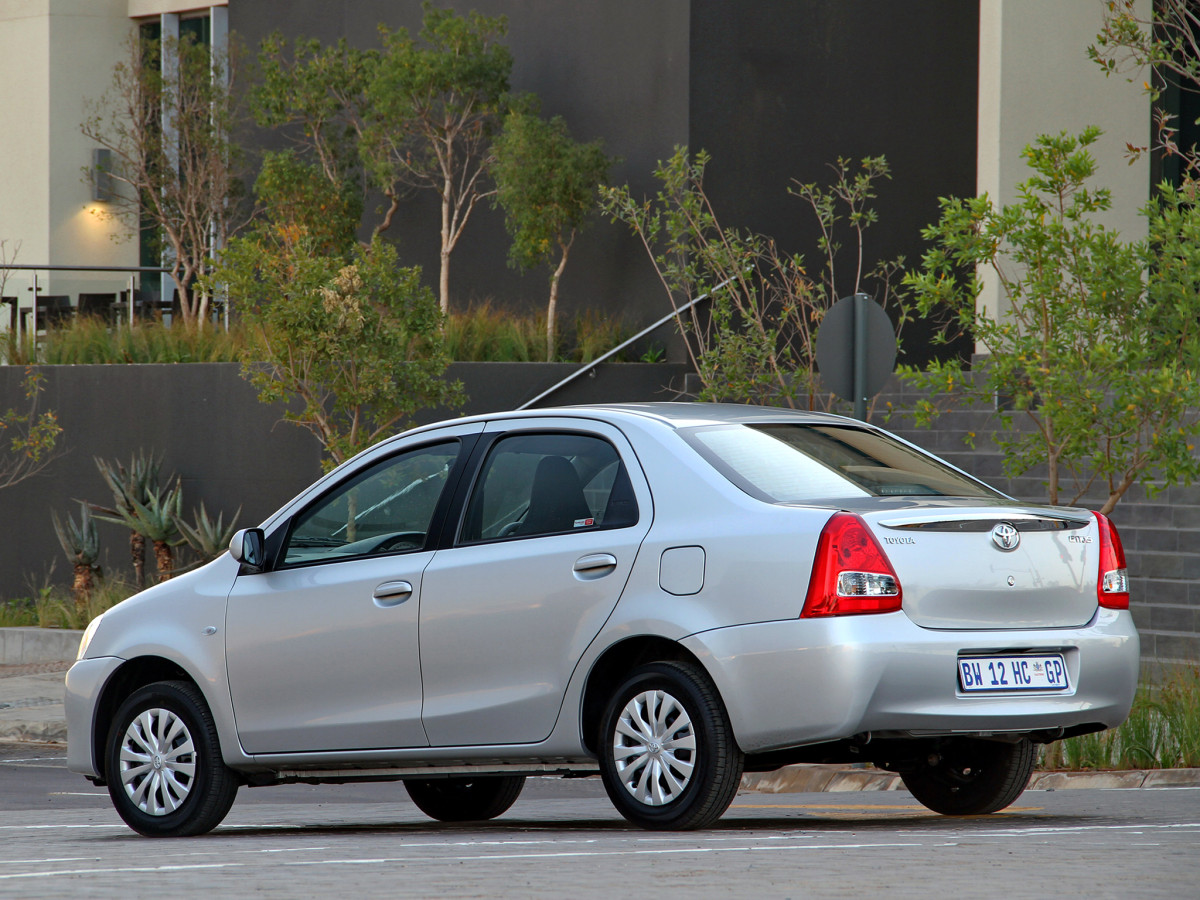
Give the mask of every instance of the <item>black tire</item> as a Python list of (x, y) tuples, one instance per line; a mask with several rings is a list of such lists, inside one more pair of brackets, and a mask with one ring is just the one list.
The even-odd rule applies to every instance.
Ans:
[(484, 777), (461, 777), (420, 780), (405, 780), (404, 786), (415, 805), (431, 818), (446, 822), (458, 822), (490, 820), (507, 811), (517, 799), (524, 785), (525, 776), (488, 776)]
[(1036, 754), (1033, 744), (1025, 739), (1012, 743), (966, 739), (958, 739), (945, 743), (915, 770), (900, 773), (906, 787), (921, 804), (938, 813), (954, 816), (992, 814), (1012, 804), (1027, 787), (1032, 772)]
[[(706, 672), (691, 664), (665, 661), (645, 665), (633, 671), (612, 696), (603, 719), (599, 744), (602, 780), (611, 801), (625, 819), (644, 828), (656, 830), (687, 830), (708, 827), (727, 810), (739, 786), (745, 758), (736, 744), (724, 705)], [(644, 716), (652, 704), (656, 709)]]
[[(110, 796), (119, 815), (132, 829), (146, 836), (161, 837), (193, 836), (209, 832), (223, 820), (235, 800), (239, 781), (222, 760), (216, 728), (206, 702), (197, 688), (186, 681), (158, 682), (135, 691), (117, 710), (108, 738), (105, 771)], [(146, 761), (143, 766), (135, 763), (138, 756)]]

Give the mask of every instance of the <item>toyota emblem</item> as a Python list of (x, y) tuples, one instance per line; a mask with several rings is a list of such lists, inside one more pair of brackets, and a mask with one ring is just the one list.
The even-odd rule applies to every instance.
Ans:
[(1003, 551), (1014, 551), (1020, 544), (1020, 533), (1014, 525), (1006, 522), (1002, 522), (995, 525), (991, 531), (991, 538), (996, 547)]

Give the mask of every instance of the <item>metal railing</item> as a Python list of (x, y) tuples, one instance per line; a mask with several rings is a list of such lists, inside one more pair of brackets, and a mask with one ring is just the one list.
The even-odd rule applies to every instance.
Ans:
[(603, 362), (673, 319), (678, 319), (681, 315), (709, 298), (718, 291), (736, 280), (737, 276), (733, 276), (717, 285), (709, 291), (696, 297), (657, 320), (634, 335), (595, 359), (583, 365), (569, 375), (516, 408), (518, 410), (527, 409), (546, 397), (556, 392), (576, 379), (586, 374)]
[(38, 272), (92, 272), (129, 273), (127, 287), (128, 321), (131, 328), (136, 315), (137, 274), (152, 273), (159, 275), (169, 274), (170, 270), (161, 267), (127, 266), (43, 265), (10, 263), (1, 267), (5, 272), (18, 271), (33, 271), (32, 285), (25, 289), (33, 293), (34, 300), (29, 309), (30, 317), (30, 326), (27, 330), (24, 325), (24, 318), (20, 313), (21, 306), (19, 298), (0, 298), (0, 302), (14, 302), (13, 320), (19, 336), (25, 332), (36, 335), (39, 329), (38, 322), (38, 305), (37, 300), (42, 289), (38, 282)]

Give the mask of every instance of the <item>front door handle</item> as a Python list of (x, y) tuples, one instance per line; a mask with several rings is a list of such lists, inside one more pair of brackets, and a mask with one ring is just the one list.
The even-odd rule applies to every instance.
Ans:
[(588, 579), (600, 578), (614, 570), (617, 565), (617, 560), (614, 555), (606, 553), (599, 553), (584, 556), (578, 559), (573, 566), (573, 570), (577, 578)]
[(380, 584), (373, 593), (373, 600), (378, 607), (389, 607), (398, 605), (406, 601), (413, 594), (413, 587), (411, 583), (402, 580)]

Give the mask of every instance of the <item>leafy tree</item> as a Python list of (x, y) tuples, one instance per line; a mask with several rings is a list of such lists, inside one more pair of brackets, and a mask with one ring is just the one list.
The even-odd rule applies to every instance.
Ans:
[[(1200, 90), (1200, 8), (1194, 0), (1156, 0), (1144, 5), (1134, 0), (1110, 0), (1105, 4), (1102, 29), (1088, 50), (1089, 56), (1101, 66), (1106, 75), (1126, 74), (1129, 80), (1140, 80), (1151, 101), (1157, 103), (1170, 86), (1194, 93)], [(1200, 148), (1179, 145), (1179, 127), (1174, 114), (1162, 106), (1156, 106), (1153, 112), (1153, 145), (1126, 144), (1133, 158), (1149, 150), (1179, 163), (1184, 182), (1195, 182), (1200, 176)]]
[[(1108, 491), (1101, 512), (1110, 512), (1133, 484), (1154, 477), (1164, 485), (1190, 481), (1200, 474), (1200, 462), (1193, 455), (1200, 391), (1195, 369), (1200, 351), (1200, 212), (1177, 192), (1167, 188), (1145, 208), (1150, 238), (1128, 243), (1093, 219), (1111, 206), (1109, 191), (1087, 186), (1096, 166), (1087, 148), (1099, 137), (1099, 129), (1088, 128), (1079, 135), (1041, 136), (1024, 150), (1032, 175), (1018, 186), (1018, 203), (997, 208), (988, 197), (942, 200), (940, 221), (923, 232), (934, 247), (924, 256), (921, 269), (906, 276), (920, 313), (931, 316), (950, 310), (942, 339), (967, 331), (989, 352), (988, 362), (969, 379), (958, 360), (934, 364), (925, 372), (906, 371), (908, 379), (937, 393), (989, 401), (995, 396), (1011, 398), (1012, 409), (1000, 412), (1001, 428), (995, 438), (1005, 453), (1006, 472), (1013, 477), (1045, 463), (1049, 502), (1078, 502), (1094, 485)], [(999, 282), (1005, 308), (988, 310), (978, 303), (985, 272)], [(918, 421), (927, 422), (938, 412), (928, 400), (918, 410)], [(1034, 427), (1017, 429), (1017, 413)]]
[(0, 412), (0, 489), (14, 485), (41, 472), (59, 455), (58, 442), (62, 430), (53, 411), (39, 412), (39, 396), (43, 389), (42, 384), (43, 376), (32, 367), (26, 367), (23, 383), (27, 405), (21, 410), (14, 408)]
[[(703, 384), (700, 398), (761, 404), (783, 403), (793, 407), (814, 408), (832, 401), (821, 397), (815, 357), (815, 332), (827, 308), (837, 297), (833, 265), (841, 246), (835, 233), (840, 219), (847, 216), (854, 227), (859, 259), (864, 259), (864, 231), (875, 219), (868, 202), (875, 197), (874, 183), (887, 175), (885, 160), (864, 160), (857, 176), (849, 163), (839, 160), (832, 189), (797, 184), (793, 192), (810, 203), (821, 225), (823, 237), (820, 247), (827, 264), (814, 282), (802, 256), (783, 254), (772, 239), (721, 224), (702, 183), (710, 157), (703, 150), (690, 157), (687, 148), (677, 148), (673, 157), (654, 171), (662, 186), (653, 199), (637, 200), (627, 188), (601, 187), (601, 209), (628, 225), (641, 241), (672, 304), (692, 362)], [(899, 306), (890, 285), (898, 263), (880, 264), (867, 272), (859, 265), (853, 289), (862, 290), (872, 281), (881, 304)], [(707, 311), (693, 306), (685, 313), (681, 311), (689, 299), (710, 296)]]
[[(100, 99), (86, 104), (87, 116), (80, 129), (87, 138), (113, 153), (113, 165), (107, 173), (120, 187), (103, 213), (125, 221), (129, 237), (138, 233), (143, 219), (153, 223), (164, 243), (185, 324), (203, 326), (209, 311), (209, 294), (195, 291), (195, 283), (210, 270), (214, 253), (236, 229), (238, 150), (230, 135), (237, 119), (228, 57), (214, 60), (208, 47), (198, 45), (189, 37), (150, 43), (134, 35), (128, 43), (126, 58), (115, 66), (111, 86)], [(161, 53), (176, 57), (175, 77), (164, 77), (160, 64)]]
[(343, 216), (362, 215), (364, 192), (375, 187), (386, 200), (371, 228), (373, 238), (390, 228), (405, 197), (413, 190), (434, 190), (441, 202), (439, 296), (442, 313), (449, 312), (450, 258), (476, 205), (494, 193), (486, 178), (492, 158), (491, 143), (505, 112), (512, 56), (501, 42), (508, 28), (504, 17), (490, 18), (474, 13), (464, 16), (424, 3), (423, 27), (416, 40), (403, 28), (392, 31), (381, 25), (382, 49), (361, 50), (343, 42), (324, 48), (316, 40), (298, 40), (290, 47), (278, 34), (263, 41), (258, 58), (263, 79), (253, 92), (252, 109), (259, 125), (280, 129), (293, 145), (280, 174), (286, 173), (294, 188), (323, 179), (339, 199), (337, 228), (345, 228)]
[(376, 73), (367, 90), (371, 114), (365, 125), (361, 150), (369, 175), (390, 202), (389, 219), (407, 189), (435, 191), (441, 202), (439, 302), (443, 314), (450, 312), (449, 281), (451, 256), (477, 204), (494, 193), (485, 178), (493, 159), (492, 140), (501, 123), (507, 100), (512, 58), (508, 48), (499, 42), (507, 33), (506, 17), (489, 18), (473, 12), (465, 16), (435, 8), (426, 0), (419, 40), (413, 40), (405, 29), (383, 32), (383, 46)]
[[(297, 39), (292, 47), (277, 33), (261, 43), (258, 60), (261, 77), (251, 92), (251, 110), (258, 125), (278, 129), (291, 146), (287, 150), (266, 152), (256, 187), (261, 206), (268, 210), (284, 237), (313, 237), (319, 246), (331, 242), (340, 253), (352, 243), (364, 210), (365, 179), (359, 147), (368, 106), (366, 90), (377, 65), (378, 51), (357, 50), (343, 40), (327, 48), (315, 40)], [(377, 234), (389, 227), (394, 209), (373, 230)]]
[(459, 403), (462, 387), (443, 378), (449, 361), (440, 327), (442, 318), (432, 293), (420, 284), (420, 269), (397, 267), (394, 249), (377, 238), (368, 248), (355, 248), (350, 259), (305, 252), (303, 245), (295, 255), (270, 242), (270, 232), (233, 240), (216, 274), (244, 304), (243, 319), (256, 335), (256, 345), (247, 354), (242, 373), (257, 389), (263, 403), (295, 401), (283, 417), (315, 434), (327, 452), (326, 467), (331, 468), (401, 427), (420, 408)]
[(565, 121), (557, 116), (547, 122), (530, 109), (510, 113), (495, 146), (496, 201), (504, 209), (506, 226), (512, 240), (509, 252), (509, 263), (522, 270), (545, 264), (552, 266), (546, 324), (546, 359), (553, 360), (556, 344), (556, 314), (560, 281), (577, 234), (585, 226), (587, 217), (596, 207), (598, 186), (605, 181), (612, 161), (604, 152), (601, 140), (583, 144), (573, 140)]

